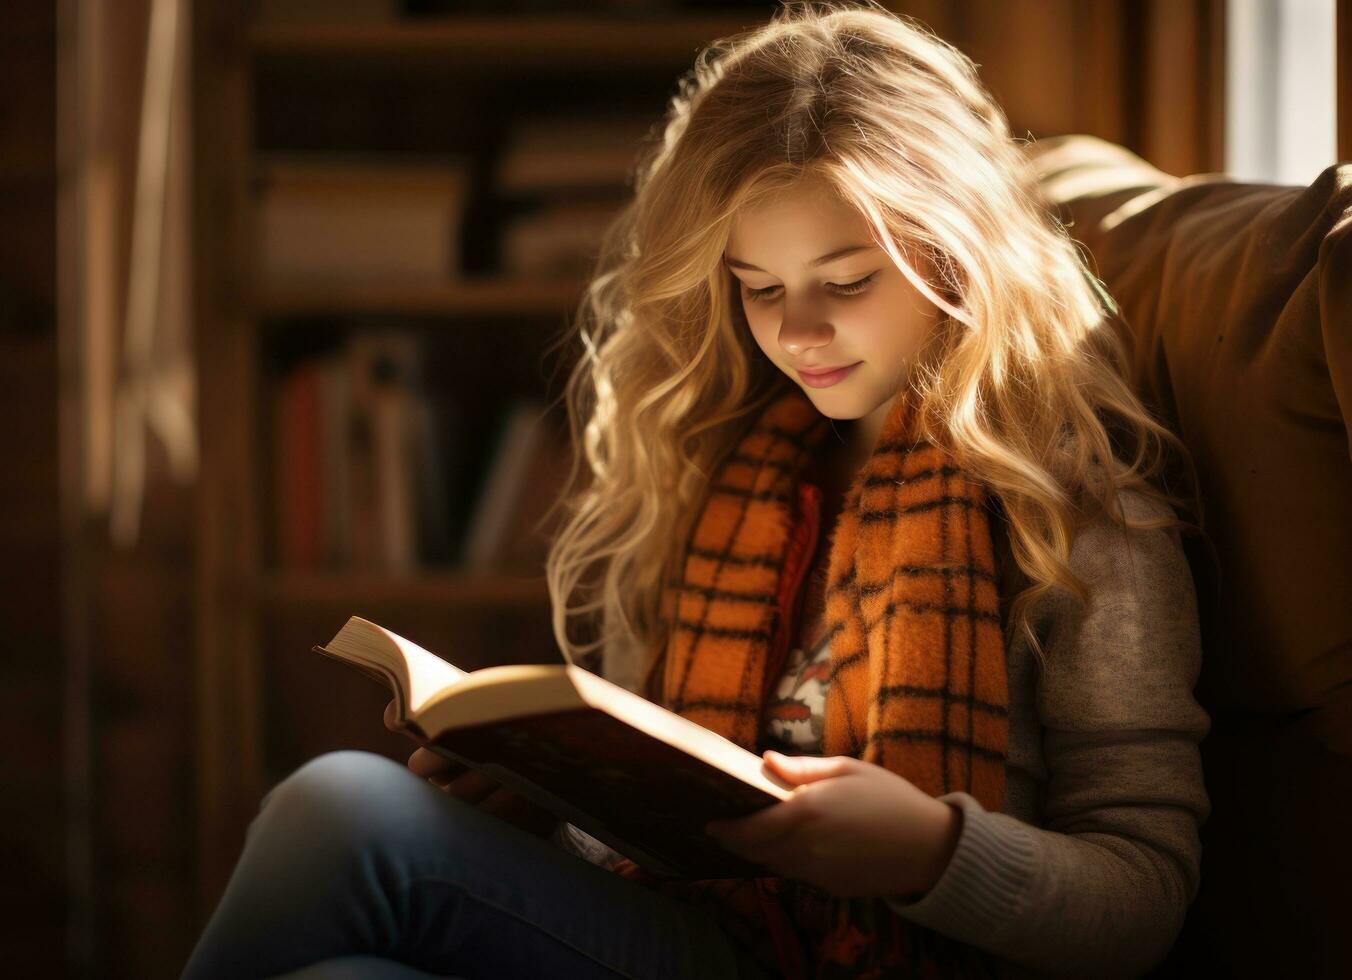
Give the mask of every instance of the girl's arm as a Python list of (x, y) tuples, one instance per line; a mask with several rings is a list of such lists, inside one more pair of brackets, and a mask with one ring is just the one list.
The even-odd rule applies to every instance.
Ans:
[[(1193, 579), (1175, 530), (1127, 531), (1102, 521), (1081, 531), (1072, 549), (1070, 565), (1095, 594), (1087, 611), (1060, 589), (1045, 598), (1047, 664), (1038, 684), (1037, 709), (1044, 728), (1043, 750), (1048, 776), (1042, 807), (1043, 827), (1035, 828), (1007, 814), (987, 811), (971, 796), (960, 791), (940, 798), (963, 809), (963, 826), (954, 854), (938, 883), (919, 901), (888, 900), (900, 915), (1041, 973), (1087, 976), (1139, 976), (1164, 958), (1179, 932), (1199, 883), (1199, 827), (1211, 810), (1203, 783), (1198, 744), (1209, 728), (1209, 718), (1193, 697), (1201, 656)], [(1169, 513), (1141, 494), (1123, 493), (1123, 506), (1137, 518)]]

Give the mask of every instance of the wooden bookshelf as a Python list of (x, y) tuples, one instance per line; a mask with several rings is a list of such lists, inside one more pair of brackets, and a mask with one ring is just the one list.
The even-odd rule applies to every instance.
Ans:
[(394, 23), (317, 25), (309, 24), (260, 24), (249, 30), (248, 41), (252, 54), (261, 59), (353, 59), (403, 68), (410, 66), (445, 69), (449, 62), (458, 70), (516, 73), (526, 70), (621, 70), (680, 67), (691, 61), (699, 48), (714, 38), (733, 33), (755, 23), (753, 15), (603, 15), (581, 12), (574, 14), (527, 14), (506, 17), (474, 16), (420, 19)]
[(293, 606), (352, 608), (361, 604), (375, 607), (410, 606), (453, 610), (459, 607), (495, 607), (508, 614), (522, 606), (538, 607), (548, 603), (548, 593), (543, 578), (509, 573), (473, 573), (455, 570), (406, 574), (299, 572), (276, 572), (261, 575), (253, 584), (252, 592), (257, 601), (275, 610)]
[[(366, 678), (325, 665), (307, 646), (327, 640), (350, 614), (373, 613), (425, 645), (486, 664), (496, 657), (542, 663), (554, 649), (543, 570), (473, 572), (451, 566), (396, 573), (351, 569), (299, 570), (273, 563), (268, 421), (277, 345), (351, 321), (411, 321), (467, 368), (449, 389), (471, 405), (509, 393), (551, 401), (558, 392), (517, 390), (525, 380), (564, 376), (566, 366), (541, 364), (545, 347), (580, 301), (584, 284), (578, 277), (512, 275), (480, 263), (442, 281), (280, 282), (255, 278), (255, 199), (259, 169), (270, 154), (297, 152), (421, 155), (491, 153), (517, 116), (592, 112), (616, 104), (658, 122), (678, 74), (688, 68), (701, 44), (754, 23), (764, 12), (639, 18), (614, 15), (463, 17), (374, 24), (286, 25), (255, 23), (235, 0), (209, 0), (193, 7), (194, 289), (202, 446), (195, 589), (199, 601), (195, 650), (198, 909), (203, 920), (220, 896), (263, 793), (315, 752), (347, 747), (374, 748), (402, 761), (409, 746), (380, 727), (381, 696)], [(475, 368), (487, 356), (498, 371)], [(481, 180), (469, 194), (487, 193)]]
[(257, 316), (274, 318), (334, 314), (376, 314), (439, 315), (450, 317), (519, 315), (550, 316), (572, 310), (581, 299), (583, 283), (565, 280), (552, 281), (504, 278), (482, 278), (436, 284), (408, 284), (396, 282), (346, 283), (335, 286), (295, 285), (262, 287), (252, 303)]

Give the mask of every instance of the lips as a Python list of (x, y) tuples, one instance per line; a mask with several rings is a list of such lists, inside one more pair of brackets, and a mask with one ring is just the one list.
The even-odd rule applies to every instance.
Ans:
[(851, 374), (854, 369), (862, 362), (842, 366), (842, 367), (819, 372), (809, 372), (801, 370), (797, 372), (805, 385), (816, 388), (831, 387)]

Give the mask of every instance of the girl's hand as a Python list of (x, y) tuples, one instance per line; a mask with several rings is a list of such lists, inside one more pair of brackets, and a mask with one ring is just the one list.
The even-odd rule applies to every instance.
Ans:
[(705, 828), (722, 846), (783, 876), (812, 883), (839, 897), (880, 896), (918, 900), (936, 884), (948, 864), (961, 832), (962, 810), (932, 797), (889, 769), (851, 757), (786, 756), (770, 750), (764, 753), (765, 764), (774, 774), (795, 785), (792, 797), (745, 817), (712, 821)]
[(439, 788), (536, 836), (547, 837), (553, 833), (558, 820), (556, 816), (475, 769), (446, 758), (427, 747), (427, 743), (413, 732), (398, 726), (395, 720), (395, 701), (390, 701), (384, 716), (386, 727), (395, 732), (405, 734), (422, 744), (408, 758), (407, 765), (410, 770)]

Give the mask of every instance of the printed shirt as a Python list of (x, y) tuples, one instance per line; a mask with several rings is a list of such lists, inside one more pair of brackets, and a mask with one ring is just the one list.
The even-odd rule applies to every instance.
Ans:
[[(816, 483), (804, 477), (799, 486), (799, 512), (795, 527), (795, 537), (786, 566), (789, 578), (787, 602), (781, 602), (781, 611), (790, 621), (782, 625), (795, 637), (785, 656), (784, 666), (767, 695), (762, 717), (761, 749), (771, 748), (789, 755), (807, 754), (820, 755), (824, 722), (825, 699), (830, 677), (830, 641), (821, 620), (829, 556), (824, 535), (820, 535), (821, 491)], [(800, 569), (804, 577), (801, 585), (793, 580)]]
[(785, 754), (804, 754), (821, 755), (825, 700), (830, 674), (829, 644), (824, 634), (822, 639), (810, 653), (801, 646), (795, 646), (790, 651), (786, 668), (765, 711), (763, 739), (766, 747), (775, 749)]

